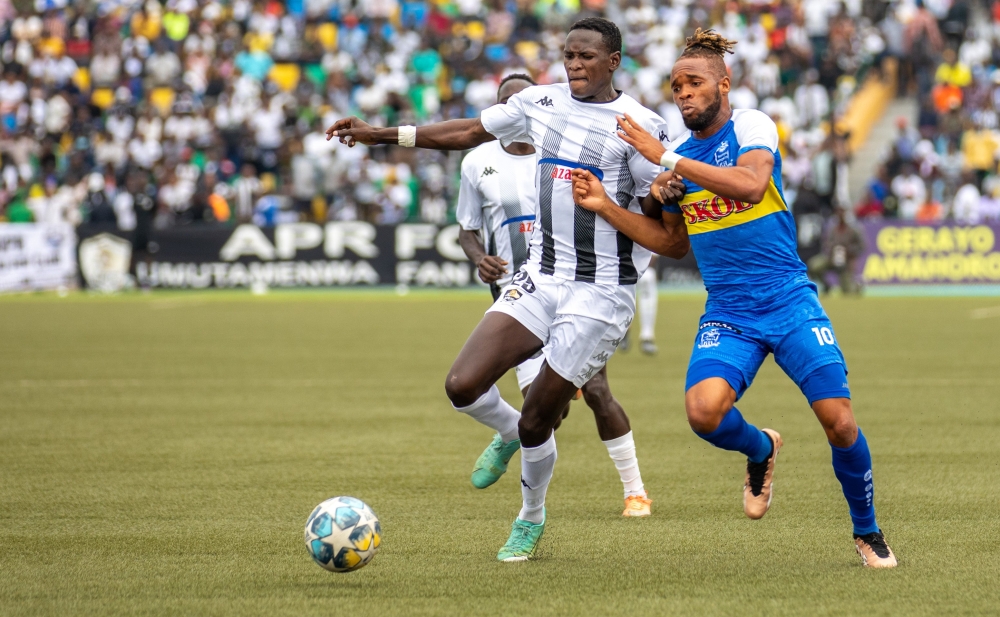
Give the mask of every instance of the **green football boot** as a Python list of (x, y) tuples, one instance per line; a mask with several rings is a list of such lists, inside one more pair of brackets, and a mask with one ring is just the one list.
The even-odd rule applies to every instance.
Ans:
[(500, 435), (496, 434), (492, 442), (477, 459), (471, 478), (472, 485), (480, 490), (486, 488), (497, 482), (506, 471), (510, 460), (520, 447), (520, 440), (516, 439), (505, 444)]
[(543, 523), (535, 524), (518, 518), (513, 522), (511, 534), (505, 545), (498, 551), (497, 560), (504, 562), (512, 562), (527, 561), (533, 557), (539, 541), (544, 531), (545, 523), (545, 512), (543, 509)]

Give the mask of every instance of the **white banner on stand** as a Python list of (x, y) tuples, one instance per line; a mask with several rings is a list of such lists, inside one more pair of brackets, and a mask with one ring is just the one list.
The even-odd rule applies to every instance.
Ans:
[(73, 227), (69, 224), (52, 224), (0, 223), (0, 292), (56, 289), (74, 284), (76, 275), (76, 259), (75, 255), (76, 237)]

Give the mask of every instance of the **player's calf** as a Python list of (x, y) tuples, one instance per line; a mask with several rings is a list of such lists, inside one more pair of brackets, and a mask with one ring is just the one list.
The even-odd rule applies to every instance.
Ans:
[(802, 381), (802, 388), (825, 432), (830, 444), (834, 471), (849, 507), (856, 549), (866, 567), (889, 568), (897, 566), (896, 557), (886, 543), (881, 530), (877, 524), (874, 503), (874, 480), (871, 455), (865, 435), (857, 425), (854, 417), (847, 380), (846, 368), (841, 363), (831, 363), (815, 370)]
[(546, 362), (542, 366), (536, 379), (529, 390), (523, 406), (518, 426), (522, 447), (530, 448), (539, 446), (547, 441), (570, 400), (577, 389), (576, 385), (560, 376)]
[(620, 437), (631, 431), (629, 420), (624, 410), (612, 394), (606, 375), (606, 368), (602, 368), (594, 377), (585, 384), (582, 389), (584, 399), (587, 405), (593, 412), (599, 435), (602, 441), (606, 441)]
[(696, 364), (689, 371), (689, 382), (701, 375), (707, 376), (689, 386), (684, 400), (689, 423), (698, 436), (719, 448), (739, 452), (747, 456), (747, 471), (743, 494), (745, 514), (752, 519), (760, 519), (767, 511), (771, 503), (773, 480), (776, 457), (781, 445), (781, 439), (777, 432), (769, 429), (762, 430), (746, 422), (737, 408), (733, 406), (738, 394), (726, 378), (713, 375), (725, 375), (729, 368), (717, 362), (707, 362), (700, 365)]
[(594, 413), (599, 435), (609, 454), (618, 472), (623, 485), (624, 509), (622, 515), (626, 517), (645, 517), (651, 515), (651, 502), (644, 487), (636, 454), (636, 448), (628, 417), (620, 404), (611, 392), (606, 373), (606, 368), (602, 368), (583, 388), (585, 401)]

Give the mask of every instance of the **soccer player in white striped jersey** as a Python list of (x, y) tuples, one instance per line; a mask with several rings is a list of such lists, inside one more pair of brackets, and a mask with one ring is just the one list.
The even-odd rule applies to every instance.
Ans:
[[(327, 131), (328, 138), (337, 137), (343, 144), (388, 144), (444, 150), (464, 150), (498, 139), (503, 145), (523, 141), (536, 147), (535, 189), (538, 209), (528, 259), (468, 339), (446, 378), (445, 391), (456, 409), (495, 429), (506, 443), (520, 438), (522, 454), (522, 507), (497, 558), (502, 561), (525, 561), (533, 556), (545, 526), (545, 497), (557, 457), (553, 429), (572, 396), (608, 362), (635, 316), (635, 285), (649, 263), (650, 250), (669, 256), (684, 255), (688, 247), (660, 241), (641, 247), (594, 213), (575, 207), (572, 185), (573, 169), (586, 169), (596, 176), (621, 209), (658, 216), (660, 185), (669, 177), (617, 136), (617, 116), (628, 114), (654, 135), (665, 131), (664, 120), (613, 86), (612, 79), (621, 62), (621, 34), (615, 23), (595, 17), (576, 21), (566, 37), (563, 54), (568, 83), (530, 87), (481, 113), (481, 118), (454, 120), (416, 127), (375, 128), (356, 118), (339, 119)], [(519, 413), (500, 398), (495, 382), (510, 369), (541, 352), (545, 359)]]
[[(462, 163), (461, 181), (456, 214), (460, 226), (459, 241), (469, 259), (476, 265), (480, 278), (490, 285), (494, 303), (527, 259), (529, 237), (535, 222), (535, 149), (530, 144), (516, 142), (505, 146), (496, 140), (479, 146), (466, 155)], [(623, 484), (625, 504), (623, 516), (641, 517), (651, 515), (651, 503), (642, 484), (628, 417), (610, 391), (605, 366), (583, 386), (583, 397), (593, 411), (599, 434), (618, 470)], [(520, 439), (512, 439), (506, 442), (498, 432), (491, 443), (477, 460), (471, 478), (472, 484), (479, 489), (490, 487), (506, 472), (509, 461), (520, 446)], [(530, 75), (512, 74), (503, 79), (498, 88), (498, 104), (505, 104), (510, 97), (535, 84)], [(542, 367), (544, 356), (538, 355), (514, 367), (519, 388), (524, 396)], [(567, 404), (562, 417), (570, 410)]]
[(647, 355), (655, 355), (658, 351), (655, 341), (655, 332), (658, 304), (658, 294), (656, 264), (657, 255), (654, 255), (650, 265), (637, 284), (637, 306), (640, 325), (640, 350)]

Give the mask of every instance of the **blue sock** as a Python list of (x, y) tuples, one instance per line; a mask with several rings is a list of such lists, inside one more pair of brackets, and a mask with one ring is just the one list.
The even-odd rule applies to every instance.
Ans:
[(733, 407), (724, 417), (717, 429), (710, 433), (704, 434), (695, 432), (699, 437), (720, 448), (743, 453), (753, 462), (758, 463), (767, 459), (772, 449), (772, 443), (769, 437), (756, 427), (746, 422), (737, 408)]
[(832, 462), (835, 474), (842, 486), (843, 492), (849, 506), (855, 535), (863, 535), (880, 531), (876, 522), (873, 501), (872, 462), (867, 442), (859, 427), (856, 443), (847, 448), (841, 448), (831, 445), (832, 453)]

